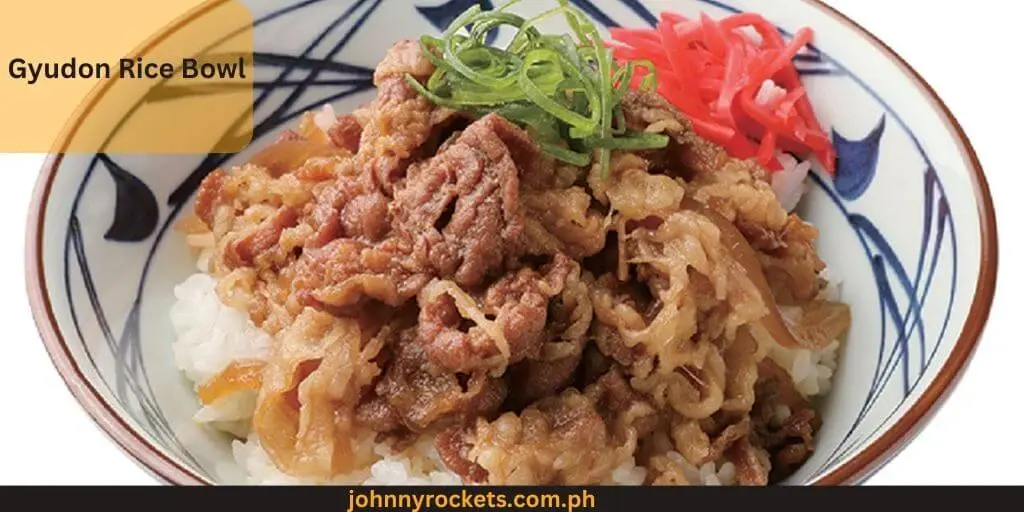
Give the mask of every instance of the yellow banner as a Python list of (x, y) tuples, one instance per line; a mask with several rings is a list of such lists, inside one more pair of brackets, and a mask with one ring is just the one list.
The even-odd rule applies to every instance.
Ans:
[(36, 0), (10, 3), (0, 21), (0, 152), (125, 153), (183, 153), (238, 152), (250, 143), (253, 126), (253, 17), (247, 8), (236, 0), (162, 0), (156, 3), (133, 0)]

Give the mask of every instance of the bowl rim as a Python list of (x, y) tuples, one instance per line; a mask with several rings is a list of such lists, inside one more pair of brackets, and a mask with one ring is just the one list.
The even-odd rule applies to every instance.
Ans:
[[(995, 212), (989, 187), (979, 158), (963, 128), (935, 90), (908, 62), (879, 38), (840, 11), (820, 0), (799, 0), (852, 29), (897, 65), (943, 117), (947, 128), (958, 141), (958, 150), (969, 169), (979, 218), (980, 248), (980, 269), (969, 311), (962, 330), (948, 358), (930, 384), (900, 419), (855, 456), (811, 483), (817, 486), (856, 485), (878, 470), (906, 447), (932, 419), (958, 384), (975, 353), (989, 316), (995, 292), (998, 269), (998, 239)], [(56, 172), (63, 158), (62, 152), (47, 155), (34, 189), (28, 217), (26, 236), (26, 284), (32, 313), (41, 338), (54, 365), (71, 393), (101, 430), (144, 469), (165, 483), (179, 485), (213, 485), (211, 481), (167, 455), (129, 425), (86, 378), (69, 349), (56, 322), (45, 279), (43, 261), (43, 215), (46, 210)], [(192, 10), (174, 22), (142, 47), (147, 48), (224, 0), (218, 0)], [(86, 102), (86, 106), (69, 123), (72, 135), (109, 84), (101, 84)]]

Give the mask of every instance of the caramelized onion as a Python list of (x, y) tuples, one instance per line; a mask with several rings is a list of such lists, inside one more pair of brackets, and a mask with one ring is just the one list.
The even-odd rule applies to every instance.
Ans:
[(196, 214), (192, 214), (186, 216), (174, 226), (175, 231), (187, 236), (190, 235), (200, 235), (212, 232), (211, 231), (208, 225)]
[(346, 150), (332, 145), (313, 142), (303, 139), (298, 140), (282, 140), (275, 143), (262, 150), (250, 159), (249, 163), (267, 169), (271, 175), (276, 177), (290, 170), (296, 169), (312, 158), (326, 158), (344, 156), (351, 154)]
[(843, 303), (820, 300), (814, 300), (797, 308), (783, 308), (781, 311), (789, 329), (804, 348), (817, 349), (823, 349), (843, 334), (850, 326), (852, 320), (849, 306)]
[(452, 281), (442, 281), (434, 280), (422, 291), (423, 297), (422, 304), (432, 302), (442, 295), (447, 294), (452, 298), (459, 313), (463, 318), (472, 321), (486, 333), (493, 341), (503, 360), (499, 374), (503, 372), (505, 363), (509, 360), (511, 353), (510, 345), (501, 327), (495, 322), (487, 318), (477, 301), (460, 287)]
[(683, 209), (698, 213), (706, 217), (718, 227), (723, 245), (729, 250), (731, 255), (744, 269), (748, 277), (758, 290), (769, 312), (767, 316), (761, 321), (763, 326), (777, 343), (787, 348), (800, 348), (801, 345), (786, 325), (772, 293), (762, 267), (755, 251), (746, 240), (733, 223), (729, 221), (707, 206), (688, 197), (683, 199), (681, 205)]
[(259, 391), (262, 381), (262, 373), (266, 363), (260, 361), (234, 361), (220, 373), (199, 387), (198, 396), (203, 405), (209, 405), (224, 397), (243, 390)]

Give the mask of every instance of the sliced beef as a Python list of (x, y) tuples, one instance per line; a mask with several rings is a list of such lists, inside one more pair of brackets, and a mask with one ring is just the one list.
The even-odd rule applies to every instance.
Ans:
[(660, 95), (654, 93), (633, 91), (626, 94), (622, 101), (622, 108), (628, 127), (633, 130), (663, 133), (670, 137), (670, 144), (664, 149), (641, 152), (642, 156), (651, 162), (653, 169), (689, 180), (701, 174), (713, 173), (723, 161), (729, 158), (722, 148), (699, 137), (694, 131), (691, 122)]
[(773, 481), (783, 479), (810, 456), (814, 449), (814, 437), (822, 422), (809, 401), (797, 391), (790, 375), (770, 359), (765, 359), (760, 363), (758, 380), (755, 386), (756, 401), (750, 415), (752, 423), (752, 443), (772, 458), (771, 476)]
[(509, 400), (505, 403), (510, 410), (519, 410), (540, 399), (560, 392), (571, 384), (578, 368), (582, 354), (572, 354), (554, 360), (529, 359), (510, 367), (508, 371), (511, 384)]
[(648, 435), (657, 427), (659, 419), (656, 408), (632, 388), (620, 368), (612, 368), (594, 383), (584, 389), (584, 393), (601, 413), (606, 423), (614, 434), (620, 438), (632, 437), (642, 438)]
[(390, 230), (387, 198), (365, 179), (343, 177), (334, 182), (319, 193), (311, 215), (311, 224), (316, 233), (307, 241), (306, 248), (321, 247), (338, 238), (355, 238), (371, 241), (381, 240)]
[(751, 432), (751, 423), (746, 416), (741, 419), (722, 428), (713, 421), (700, 421), (690, 420), (680, 416), (675, 416), (672, 421), (671, 434), (675, 451), (681, 454), (688, 462), (696, 467), (700, 467), (709, 462), (717, 461), (740, 440), (746, 438)]
[(654, 316), (658, 305), (645, 287), (621, 282), (613, 274), (604, 274), (591, 287), (591, 298), (594, 305), (595, 321), (593, 333), (596, 345), (602, 353), (621, 365), (628, 368), (651, 357), (642, 344), (629, 345), (623, 338), (622, 331), (634, 329), (642, 329), (649, 318)]
[(795, 337), (810, 348), (823, 348), (850, 325), (849, 310), (821, 298), (823, 265), (814, 248), (817, 230), (780, 206), (765, 171), (753, 163), (730, 158), (721, 148), (699, 138), (686, 118), (657, 94), (627, 92), (622, 105), (627, 129), (668, 134), (667, 149), (614, 152), (609, 173), (575, 167), (545, 156), (526, 131), (494, 113), (478, 119), (437, 106), (416, 92), (414, 80), (424, 84), (436, 68), (417, 40), (395, 43), (375, 71), (376, 98), (349, 115), (310, 114), (242, 167), (214, 171), (200, 183), (189, 231), (193, 245), (216, 249), (209, 266), (223, 298), (274, 338), (253, 425), (277, 467), (296, 476), (330, 480), (363, 464), (345, 440), (371, 433), (402, 451), (425, 435), (433, 436), (442, 462), (467, 482), (517, 485), (595, 485), (631, 479), (663, 484), (697, 483), (694, 474), (715, 466), (729, 479), (725, 463), (735, 464), (735, 482), (758, 486), (783, 477), (810, 457), (821, 421), (785, 370), (771, 362), (749, 330), (767, 310), (761, 294), (735, 261), (721, 227), (691, 206), (696, 201), (734, 224), (757, 253), (774, 296)]
[(238, 239), (231, 241), (225, 251), (225, 260), (229, 267), (234, 268), (253, 265), (257, 257), (274, 249), (277, 245), (284, 229), (295, 226), (298, 221), (298, 212), (294, 208), (287, 206), (282, 206), (272, 215), (263, 221), (255, 228)]
[(210, 227), (213, 228), (214, 216), (216, 209), (222, 202), (223, 184), (228, 175), (228, 173), (222, 169), (216, 169), (205, 177), (198, 188), (194, 209), (197, 216)]
[(819, 233), (814, 226), (803, 221), (795, 215), (791, 215), (786, 221), (780, 233), (781, 246), (773, 250), (764, 251), (759, 254), (766, 278), (778, 303), (786, 305), (803, 303), (816, 297), (820, 290), (819, 274), (825, 269), (825, 264), (818, 255), (815, 246)]
[(727, 459), (735, 465), (736, 471), (736, 483), (741, 486), (756, 486), (761, 487), (768, 486), (771, 469), (771, 464), (764, 450), (752, 444), (750, 438), (742, 438), (729, 449), (726, 455)]
[(556, 265), (569, 266), (563, 290), (549, 301), (541, 348), (537, 357), (520, 362), (509, 369), (511, 387), (509, 399), (506, 404), (514, 410), (518, 410), (544, 397), (558, 394), (573, 382), (581, 361), (593, 317), (593, 309), (587, 286), (582, 278), (579, 265), (572, 260), (556, 259)]
[(431, 274), (411, 257), (412, 248), (401, 239), (391, 238), (379, 243), (369, 243), (358, 240), (341, 238), (333, 241), (323, 247), (304, 251), (296, 263), (286, 271), (292, 278), (291, 286), (293, 293), (297, 294), (305, 305), (343, 307), (357, 305), (370, 298), (395, 307), (403, 305), (417, 294), (431, 280)]
[(369, 399), (365, 400), (357, 407), (355, 417), (356, 422), (363, 427), (367, 428), (379, 433), (390, 433), (400, 430), (403, 426), (402, 419), (398, 414), (383, 397), (373, 395)]
[(469, 440), (467, 430), (459, 426), (452, 426), (437, 435), (435, 445), (442, 461), (448, 469), (460, 476), (464, 482), (480, 484), (487, 481), (488, 473), (481, 466), (469, 460), (472, 445)]
[(395, 350), (394, 357), (375, 389), (377, 395), (383, 398), (405, 426), (416, 433), (435, 425), (452, 422), (466, 424), (478, 417), (487, 416), (497, 411), (507, 394), (507, 386), (504, 380), (490, 377), (484, 371), (468, 375), (443, 370), (430, 362), (419, 343), (415, 339), (415, 330), (404, 332)]
[(422, 81), (434, 71), (433, 65), (423, 52), (418, 42), (401, 40), (392, 47), (375, 71), (374, 81), (378, 89), (377, 97), (368, 109), (367, 119), (363, 123), (357, 157), (362, 168), (374, 181), (383, 193), (390, 195), (395, 184), (403, 177), (412, 157), (430, 139), (436, 128), (452, 117), (452, 111), (438, 107), (411, 88), (406, 81), (406, 73)]
[[(613, 381), (617, 378), (612, 375), (582, 392), (571, 387), (560, 394), (545, 398), (518, 414), (507, 413), (491, 422), (478, 420), (476, 426), (466, 431), (467, 441), (473, 447), (460, 453), (469, 453), (461, 460), (477, 465), (488, 473), (488, 482), (510, 485), (594, 485), (609, 482), (615, 469), (632, 458), (639, 432), (646, 420), (654, 416), (654, 409), (642, 401), (634, 401), (624, 393), (629, 387)], [(450, 469), (467, 468), (464, 463)]]
[(358, 151), (361, 139), (363, 128), (356, 117), (351, 114), (345, 114), (338, 117), (327, 133), (333, 144), (339, 147), (347, 150), (354, 154)]
[(407, 39), (396, 42), (388, 51), (385, 56), (378, 64), (374, 72), (374, 84), (380, 87), (388, 81), (395, 79), (404, 79), (405, 74), (409, 74), (418, 79), (425, 79), (433, 73), (434, 67), (430, 60), (423, 52), (420, 42), (415, 40)]
[(506, 257), (515, 254), (524, 223), (518, 200), (519, 187), (517, 164), (508, 141), (517, 141), (523, 135), (518, 128), (496, 115), (490, 115), (469, 126), (456, 141), (424, 165), (416, 167), (396, 194), (393, 206), (397, 229), (413, 242), (417, 251), (426, 255), (440, 277), (450, 277), (461, 286), (469, 288), (483, 284), (486, 277), (499, 269)]
[(593, 208), (591, 195), (581, 187), (523, 192), (521, 200), (525, 215), (524, 244), (526, 253), (538, 255), (552, 255), (558, 253), (564, 253), (578, 260), (595, 255), (604, 248), (608, 230), (607, 214)]
[(757, 250), (772, 250), (784, 245), (783, 234), (789, 215), (779, 202), (768, 178), (766, 171), (757, 167), (752, 161), (743, 161), (735, 159), (723, 159), (717, 169), (712, 172), (700, 174), (688, 184), (688, 195), (699, 202), (707, 205), (718, 214), (735, 224), (748, 242)]
[[(419, 340), (430, 360), (447, 371), (462, 372), (500, 369), (528, 358), (535, 359), (539, 356), (545, 337), (549, 301), (564, 290), (566, 281), (575, 264), (564, 256), (558, 256), (553, 263), (538, 271), (528, 267), (508, 274), (489, 287), (480, 299), (458, 292), (438, 292), (428, 289), (420, 297)], [(470, 302), (469, 308), (475, 308), (475, 312), (461, 311), (457, 301)]]

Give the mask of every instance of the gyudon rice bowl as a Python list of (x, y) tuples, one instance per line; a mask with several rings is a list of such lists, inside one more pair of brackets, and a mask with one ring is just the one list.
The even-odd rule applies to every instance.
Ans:
[[(194, 213), (178, 224), (196, 255), (198, 272), (177, 286), (173, 315), (176, 363), (196, 387), (202, 407), (195, 419), (236, 436), (233, 453), (252, 483), (765, 485), (785, 477), (810, 456), (821, 421), (814, 401), (828, 391), (841, 338), (852, 320), (814, 247), (818, 231), (793, 212), (808, 167), (785, 154), (771, 153), (781, 168), (770, 170), (755, 158), (741, 159), (701, 135), (689, 117), (655, 89), (620, 75), (616, 83), (599, 76), (612, 63), (583, 57), (584, 77), (595, 77), (598, 105), (584, 83), (566, 82), (567, 70), (545, 88), (548, 61), (522, 72), (543, 92), (580, 117), (609, 123), (552, 124), (565, 141), (561, 146), (508, 106), (536, 104), (531, 91), (485, 108), (460, 105), (455, 70), (441, 67), (444, 45), (426, 38), (396, 43), (375, 69), (376, 99), (352, 113), (312, 112), (245, 165), (208, 174), (194, 199)], [(523, 29), (526, 53), (552, 41)]]

